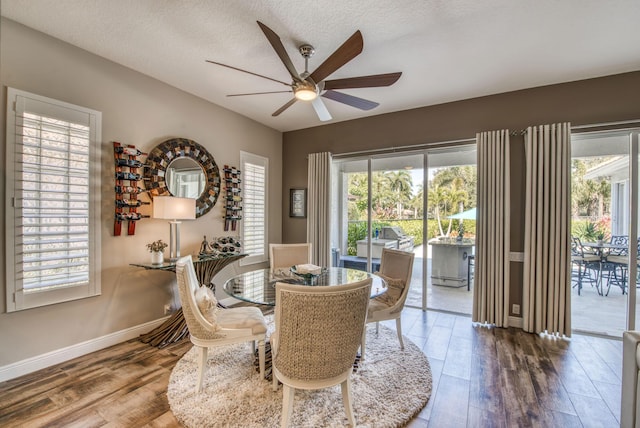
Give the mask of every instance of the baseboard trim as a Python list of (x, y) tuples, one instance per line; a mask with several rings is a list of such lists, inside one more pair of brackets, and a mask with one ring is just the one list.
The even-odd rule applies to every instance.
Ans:
[(519, 317), (509, 316), (509, 327), (513, 327), (522, 329), (523, 327), (523, 318)]
[(82, 356), (137, 337), (147, 332), (160, 325), (170, 317), (167, 316), (162, 318), (119, 331), (103, 336), (53, 351), (0, 367), (0, 382), (6, 381), (12, 379)]

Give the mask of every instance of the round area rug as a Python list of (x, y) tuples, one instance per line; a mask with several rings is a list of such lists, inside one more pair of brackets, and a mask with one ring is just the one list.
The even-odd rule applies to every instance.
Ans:
[[(199, 394), (194, 393), (198, 373), (197, 364), (197, 351), (195, 347), (186, 353), (176, 365), (170, 377), (167, 394), (170, 407), (176, 418), (186, 427), (279, 427), (282, 409), (282, 385), (274, 392), (270, 381), (261, 379), (254, 367), (250, 343), (209, 349), (209, 357), (202, 390)], [(405, 350), (400, 349), (396, 332), (381, 325), (377, 336), (373, 324), (367, 327), (366, 361), (359, 361), (358, 369), (352, 374), (353, 405), (357, 426), (378, 427), (395, 427), (404, 425), (426, 405), (431, 394), (432, 378), (428, 359), (413, 342), (404, 337)], [(330, 427), (347, 425), (340, 389), (338, 385), (327, 389), (306, 391), (296, 390), (291, 425), (298, 427)]]

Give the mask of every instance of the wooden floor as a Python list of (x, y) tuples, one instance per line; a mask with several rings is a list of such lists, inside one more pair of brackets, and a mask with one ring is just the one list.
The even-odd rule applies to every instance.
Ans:
[[(469, 317), (406, 308), (403, 314), (403, 332), (426, 353), (429, 359), (433, 376), (433, 392), (429, 403), (411, 423), (409, 427), (619, 427), (622, 350), (621, 341), (587, 336), (575, 336), (569, 341), (538, 337), (515, 329), (498, 329), (472, 325)], [(169, 427), (180, 426), (170, 411), (166, 396), (168, 379), (173, 366), (192, 345), (187, 341), (159, 350), (133, 340), (56, 366), (0, 384), (0, 427), (36, 427), (40, 426), (81, 427), (115, 426), (122, 427)]]

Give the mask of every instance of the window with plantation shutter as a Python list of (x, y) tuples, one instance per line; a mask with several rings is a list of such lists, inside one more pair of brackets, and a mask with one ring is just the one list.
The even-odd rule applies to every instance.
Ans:
[(249, 255), (241, 260), (241, 264), (248, 264), (264, 262), (268, 259), (267, 217), (267, 194), (268, 172), (268, 159), (263, 157), (245, 152), (241, 152), (240, 156), (242, 183), (243, 213), (241, 232), (241, 237), (243, 245), (243, 252)]
[(100, 194), (98, 181), (100, 176), (99, 143), (101, 113), (89, 109), (9, 88), (7, 115), (7, 200), (6, 206), (7, 266), (7, 308), (8, 312), (93, 296), (100, 293), (100, 249), (99, 244)]

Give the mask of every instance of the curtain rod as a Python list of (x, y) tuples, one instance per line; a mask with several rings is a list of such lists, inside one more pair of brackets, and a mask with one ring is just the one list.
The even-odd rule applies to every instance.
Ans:
[(363, 155), (381, 154), (411, 151), (430, 148), (438, 148), (442, 146), (459, 145), (466, 143), (475, 142), (476, 138), (468, 138), (466, 139), (452, 140), (441, 142), (427, 143), (423, 143), (415, 145), (401, 146), (387, 148), (366, 150), (335, 154), (333, 156), (334, 159), (338, 159), (344, 157), (351, 157)]
[[(621, 121), (590, 124), (571, 126), (571, 130), (586, 130), (595, 128), (612, 127), (617, 127), (627, 125), (633, 125), (640, 126), (640, 119), (634, 120)], [(526, 134), (526, 129), (510, 131), (510, 136), (517, 136)]]
[[(460, 145), (466, 143), (475, 142), (476, 138), (468, 138), (464, 139), (452, 140), (447, 141), (430, 143), (425, 143), (414, 145), (358, 151), (336, 154), (332, 155), (334, 159), (338, 159), (346, 157), (363, 156), (377, 154), (383, 154), (433, 148), (438, 148), (442, 146)], [(630, 125), (635, 125), (640, 126), (640, 119), (632, 120), (600, 123), (571, 126), (571, 130), (585, 130), (593, 128), (597, 128), (613, 126)], [(521, 136), (526, 133), (526, 129), (510, 131), (510, 136)]]

